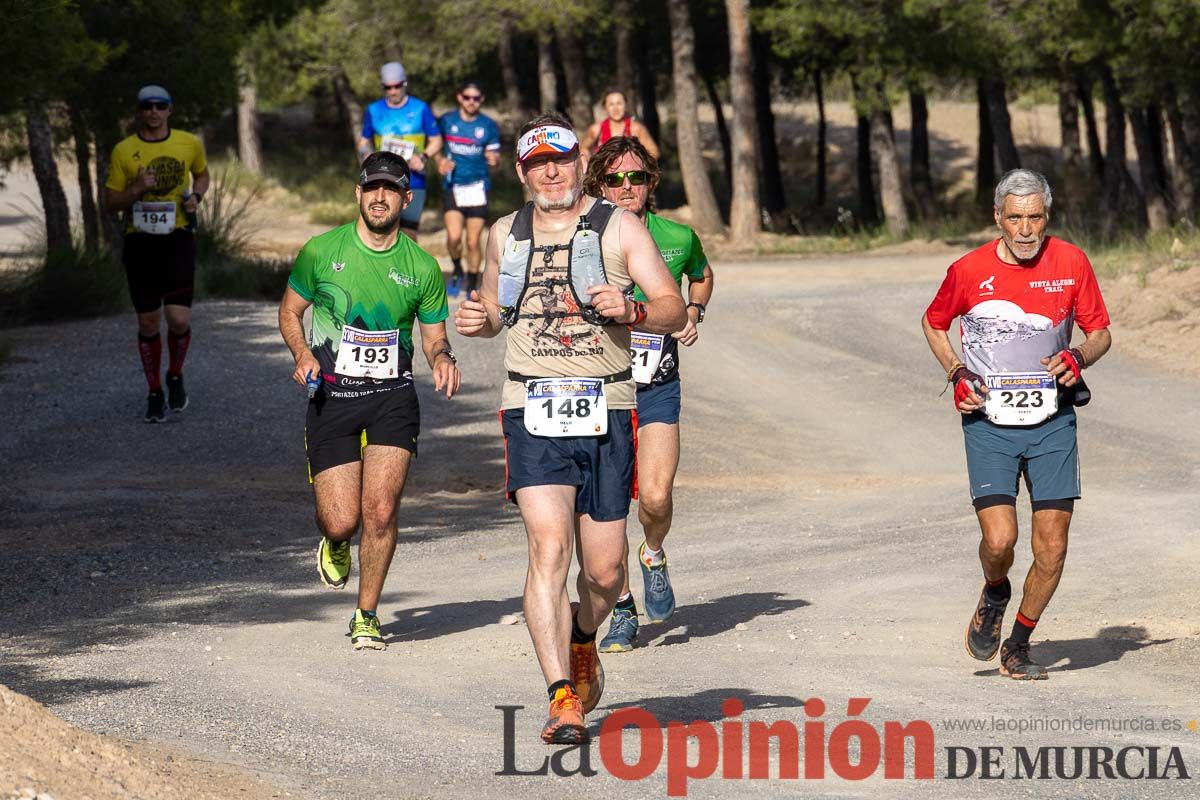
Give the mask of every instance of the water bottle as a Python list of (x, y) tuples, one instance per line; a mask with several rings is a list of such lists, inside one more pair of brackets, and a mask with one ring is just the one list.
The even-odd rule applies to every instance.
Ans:
[(602, 263), (600, 238), (592, 229), (586, 217), (581, 216), (571, 243), (571, 253), (570, 270), (572, 287), (584, 311), (584, 318), (595, 325), (605, 322), (595, 310), (588, 292), (590, 288), (608, 283)]
[(314, 398), (316, 391), (320, 388), (321, 376), (319, 370), (315, 375), (311, 372), (306, 374), (306, 385), (309, 399)]

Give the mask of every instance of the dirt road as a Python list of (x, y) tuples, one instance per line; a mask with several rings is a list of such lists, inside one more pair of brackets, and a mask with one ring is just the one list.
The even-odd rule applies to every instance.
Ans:
[[(1200, 633), (1196, 597), (1200, 412), (1192, 401), (1200, 382), (1146, 368), (1122, 352), (1119, 319), (1114, 352), (1088, 376), (1096, 398), (1081, 414), (1084, 499), (1078, 506), (1065, 578), (1036, 635), (1035, 657), (1052, 666), (1050, 681), (1019, 685), (964, 654), (961, 632), (980, 588), (976, 527), (968, 499), (961, 433), (917, 324), (949, 258), (911, 255), (718, 264), (718, 291), (697, 346), (684, 354), (683, 460), (668, 551), (681, 608), (668, 624), (643, 628), (647, 647), (605, 658), (607, 689), (592, 728), (617, 709), (640, 705), (662, 720), (722, 720), (722, 700), (741, 699), (745, 720), (805, 722), (804, 699), (823, 698), (827, 739), (845, 718), (848, 697), (873, 698), (861, 717), (880, 731), (885, 720), (928, 720), (936, 735), (935, 781), (869, 779), (777, 780), (693, 779), (688, 796), (994, 797), (1191, 797), (1192, 780), (978, 780), (947, 780), (947, 747), (999, 746), (1010, 779), (1017, 746), (1159, 745), (1159, 772), (1174, 746), (1193, 777), (1200, 772), (1200, 734), (1188, 730), (1103, 732), (994, 730), (996, 719), (1046, 727), (1077, 719), (1187, 722), (1196, 718)], [(18, 361), (0, 373), (5, 481), (0, 491), (0, 680), (83, 728), (185, 749), (201, 758), (236, 764), (295, 797), (560, 798), (565, 790), (613, 798), (666, 796), (667, 760), (644, 782), (613, 778), (593, 747), (594, 777), (504, 776), (503, 705), (516, 706), (514, 764), (532, 771), (547, 754), (537, 739), (546, 697), (525, 626), (496, 624), (520, 609), (526, 546), (518, 515), (501, 502), (502, 452), (496, 419), (500, 342), (459, 342), (466, 391), (450, 402), (424, 391), (421, 452), (401, 514), (401, 542), (381, 607), (389, 651), (355, 655), (344, 637), (354, 595), (327, 591), (316, 580), (312, 554), (317, 541), (302, 452), (303, 391), (288, 381), (290, 364), (269, 305), (222, 302), (198, 307), (189, 377), (193, 400), (183, 422), (144, 426), (130, 320), (122, 317), (13, 332)], [(1030, 561), (1025, 523), (1013, 575), (1022, 576)], [(952, 731), (961, 719), (994, 728)], [(626, 759), (636, 759), (635, 738), (626, 736)]]

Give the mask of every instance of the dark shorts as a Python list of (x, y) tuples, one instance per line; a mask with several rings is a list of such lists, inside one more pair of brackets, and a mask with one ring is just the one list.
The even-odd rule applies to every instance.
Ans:
[(330, 399), (322, 390), (309, 402), (305, 428), (305, 438), (310, 478), (326, 469), (361, 460), (362, 448), (369, 444), (395, 446), (416, 454), (420, 425), (419, 400), (412, 384), (406, 387), (377, 392), (363, 397)]
[(124, 239), (122, 258), (126, 273), (132, 301), (137, 313), (148, 313), (158, 310), (163, 304), (191, 307), (194, 292), (195, 258), (195, 244), (193, 232), (188, 229), (177, 229), (170, 234), (161, 235), (139, 232), (127, 233)]
[(980, 416), (964, 417), (963, 427), (971, 496), (977, 508), (998, 504), (1018, 495), (1020, 476), (1024, 475), (1027, 488), (1035, 506), (1052, 501), (1074, 500), (1080, 497), (1079, 461), (1076, 437), (1077, 418), (1072, 409), (1066, 409), (1049, 420), (1031, 427), (999, 426)]
[(401, 227), (413, 230), (418, 230), (421, 216), (425, 204), (427, 191), (424, 187), (420, 189), (412, 189), (413, 199), (401, 214), (399, 223)]
[(655, 423), (678, 424), (681, 410), (681, 380), (675, 379), (660, 385), (639, 386), (637, 390), (638, 424), (643, 427)]
[(609, 410), (608, 432), (603, 436), (569, 437), (558, 438), (534, 436), (525, 428), (523, 408), (501, 411), (501, 421), (505, 442), (507, 495), (515, 504), (517, 489), (546, 485), (564, 485), (577, 487), (575, 511), (599, 522), (622, 520), (628, 515), (631, 500), (636, 498), (636, 434), (638, 422), (637, 412), (630, 410)]
[(456, 204), (452, 187), (446, 186), (443, 190), (443, 212), (457, 212), (462, 214), (466, 218), (477, 218), (487, 220), (489, 205), (486, 203), (480, 206), (464, 207), (460, 207)]

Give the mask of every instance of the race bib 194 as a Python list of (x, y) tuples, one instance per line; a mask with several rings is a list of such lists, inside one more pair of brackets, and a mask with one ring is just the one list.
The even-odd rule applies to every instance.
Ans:
[(1056, 379), (1045, 372), (1024, 372), (1020, 373), (997, 373), (985, 375), (985, 380), (988, 391), (985, 397), (985, 412), (989, 420), (999, 425), (1020, 426), (1032, 426), (1044, 421), (1056, 413), (1058, 393)]
[(460, 208), (474, 208), (487, 205), (487, 196), (484, 181), (478, 181), (471, 183), (452, 186), (454, 201), (455, 205)]
[(663, 352), (664, 336), (640, 331), (632, 331), (630, 335), (630, 351), (632, 359), (632, 371), (635, 382), (639, 384), (650, 384), (658, 368)]
[(398, 367), (399, 344), (398, 339), (398, 330), (380, 331), (370, 331), (358, 329), (348, 325), (343, 328), (341, 341), (338, 348), (335, 372), (341, 375), (382, 380), (399, 378)]
[(134, 203), (131, 210), (133, 227), (138, 231), (158, 235), (170, 234), (176, 227), (176, 205), (173, 201), (161, 202), (145, 202), (139, 201)]
[(379, 150), (396, 154), (407, 160), (413, 156), (415, 152), (416, 146), (414, 142), (391, 134), (381, 136), (381, 144)]
[(526, 399), (524, 411), (524, 422), (527, 429), (532, 435), (550, 437), (600, 436), (607, 432), (607, 407), (602, 380), (591, 378), (550, 378), (526, 381)]

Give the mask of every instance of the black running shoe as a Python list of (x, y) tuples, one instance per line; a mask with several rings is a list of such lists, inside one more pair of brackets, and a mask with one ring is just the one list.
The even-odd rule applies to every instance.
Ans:
[(1029, 642), (1018, 644), (1014, 643), (1010, 640), (1005, 640), (1001, 649), (999, 674), (1017, 680), (1044, 680), (1048, 678), (1047, 670), (1042, 666), (1032, 661), (1030, 657), (1030, 646)]
[(175, 376), (168, 374), (166, 377), (166, 382), (169, 408), (177, 414), (185, 410), (188, 404), (188, 397), (185, 389), (182, 375)]
[(166, 402), (164, 393), (161, 389), (149, 394), (147, 410), (143, 421), (147, 423), (165, 422), (167, 418), (166, 411)]
[(985, 588), (981, 594), (975, 611), (968, 624), (965, 634), (965, 643), (968, 653), (975, 659), (986, 661), (994, 658), (1000, 646), (1004, 614), (1009, 600), (998, 604), (989, 602)]

